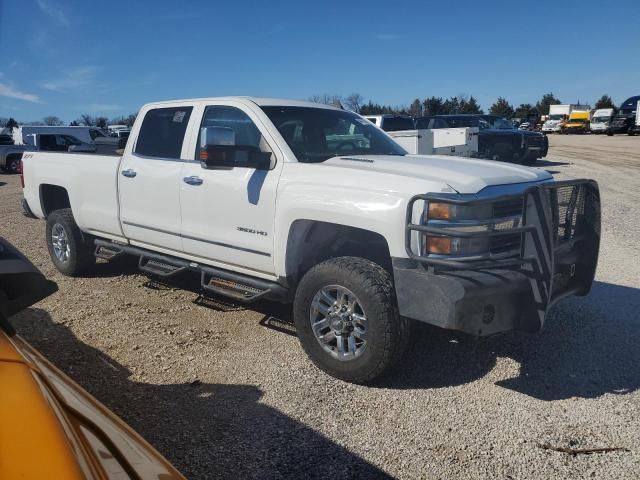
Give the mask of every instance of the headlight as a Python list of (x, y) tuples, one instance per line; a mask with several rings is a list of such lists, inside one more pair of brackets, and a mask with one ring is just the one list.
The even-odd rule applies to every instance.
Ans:
[(451, 204), (444, 202), (428, 202), (423, 213), (422, 224), (443, 229), (445, 228), (450, 235), (441, 235), (426, 233), (422, 235), (421, 244), (423, 255), (445, 255), (472, 256), (486, 254), (491, 251), (492, 238), (501, 237), (501, 236), (480, 235), (471, 237), (458, 237), (454, 235), (458, 232), (465, 234), (472, 233), (492, 232), (500, 230), (507, 230), (521, 226), (521, 215), (512, 215), (504, 217), (494, 218), (494, 206), (490, 203), (486, 203), (472, 206)]

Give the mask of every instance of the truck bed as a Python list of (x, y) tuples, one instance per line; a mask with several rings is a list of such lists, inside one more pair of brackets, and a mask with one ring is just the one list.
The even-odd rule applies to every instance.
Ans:
[(40, 200), (42, 195), (52, 195), (53, 190), (62, 188), (66, 189), (76, 222), (83, 231), (114, 239), (122, 238), (122, 231), (118, 217), (117, 174), (121, 157), (116, 155), (106, 155), (79, 153), (55, 152), (28, 152), (23, 155), (24, 196), (32, 212), (39, 218), (44, 218), (47, 212), (43, 211)]

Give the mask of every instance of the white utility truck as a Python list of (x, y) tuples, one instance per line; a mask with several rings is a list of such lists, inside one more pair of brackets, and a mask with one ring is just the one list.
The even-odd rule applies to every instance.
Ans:
[(391, 137), (410, 154), (431, 155), (452, 155), (466, 157), (476, 157), (478, 154), (478, 135), (479, 129), (475, 127), (461, 128), (421, 129), (414, 130), (396, 131), (387, 132)]
[(615, 112), (613, 108), (607, 108), (605, 109), (597, 109), (591, 117), (590, 124), (590, 131), (595, 134), (606, 133)]
[(24, 196), (35, 216), (46, 219), (46, 241), (53, 264), (65, 275), (87, 274), (98, 258), (109, 260), (122, 255), (135, 255), (143, 272), (163, 277), (197, 272), (203, 290), (245, 303), (266, 299), (291, 303), (299, 341), (313, 362), (331, 375), (351, 382), (366, 383), (380, 376), (401, 358), (411, 338), (413, 320), (479, 336), (514, 330), (540, 331), (549, 307), (562, 297), (589, 293), (598, 257), (600, 230), (599, 191), (595, 182), (588, 180), (557, 182), (544, 170), (491, 161), (445, 156), (410, 156), (384, 132), (355, 113), (307, 102), (243, 97), (224, 97), (151, 103), (141, 109), (122, 156), (28, 152), (23, 157)]

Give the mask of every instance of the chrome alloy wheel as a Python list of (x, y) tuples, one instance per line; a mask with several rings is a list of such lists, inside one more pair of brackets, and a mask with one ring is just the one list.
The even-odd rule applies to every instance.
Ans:
[(56, 223), (53, 227), (51, 235), (52, 241), (53, 250), (56, 257), (59, 261), (64, 263), (68, 262), (70, 255), (70, 247), (67, 234), (64, 228), (61, 224)]
[(345, 287), (334, 285), (324, 287), (314, 295), (310, 311), (310, 320), (313, 333), (324, 350), (340, 361), (351, 361), (361, 355), (365, 348), (368, 323), (366, 315), (356, 295)]

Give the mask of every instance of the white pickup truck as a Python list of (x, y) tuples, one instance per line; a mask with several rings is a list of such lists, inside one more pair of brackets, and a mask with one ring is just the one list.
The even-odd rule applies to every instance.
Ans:
[(316, 365), (335, 377), (360, 384), (372, 381), (400, 359), (410, 339), (413, 319), (480, 337), (510, 330), (539, 331), (550, 306), (565, 295), (587, 295), (594, 277), (600, 240), (600, 205), (597, 184), (588, 180), (556, 182), (543, 170), (497, 162), (444, 156), (409, 155), (386, 134), (356, 113), (305, 102), (241, 97), (225, 97), (152, 103), (142, 107), (121, 157), (66, 153), (25, 153), (23, 160), (24, 195), (34, 215), (47, 221), (46, 240), (53, 263), (64, 274), (77, 275), (91, 269), (96, 256), (107, 260), (124, 254), (138, 256), (140, 269), (153, 275), (170, 276), (187, 270), (200, 273), (202, 289), (246, 303), (262, 298), (293, 303), (294, 320), (301, 345)]

